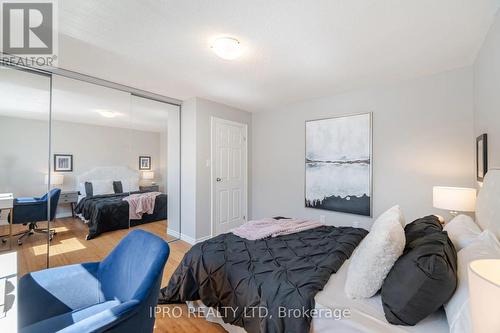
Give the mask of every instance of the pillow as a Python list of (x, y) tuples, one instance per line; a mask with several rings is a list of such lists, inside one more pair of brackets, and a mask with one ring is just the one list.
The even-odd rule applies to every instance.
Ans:
[(90, 197), (94, 196), (93, 195), (93, 186), (91, 182), (85, 182), (84, 185), (85, 192), (85, 196)]
[(500, 244), (493, 233), (488, 230), (484, 230), (474, 241), (458, 252), (458, 284), (456, 292), (445, 306), (445, 311), (450, 329), (450, 333), (459, 333), (472, 332), (472, 325), (469, 304), (469, 298), (468, 275), (467, 268), (470, 262), (479, 259), (500, 259)]
[(421, 237), (437, 232), (442, 232), (443, 228), (440, 222), (438, 217), (434, 215), (430, 215), (416, 220), (409, 224), (405, 226), (405, 236), (407, 246), (411, 242)]
[(346, 295), (351, 298), (369, 298), (376, 294), (390, 270), (403, 251), (405, 244), (405, 236), (403, 228), (404, 222), (404, 218), (399, 206), (394, 206), (379, 217), (374, 223), (370, 232), (362, 241), (352, 256), (348, 270), (345, 287)]
[[(407, 242), (404, 253), (396, 262), (384, 281), (381, 292), (382, 303), (386, 319), (389, 323), (399, 325), (414, 325), (433, 313), (452, 297), (457, 285), (457, 253), (446, 232), (441, 232), (441, 226), (435, 225), (433, 217), (425, 217), (414, 222), (405, 228)], [(421, 236), (408, 241), (417, 234), (421, 234)]]
[(123, 193), (123, 189), (122, 182), (120, 181), (113, 181), (113, 187), (114, 193), (118, 194)]
[(125, 192), (135, 192), (139, 191), (139, 180), (134, 178), (132, 178), (128, 179), (122, 180), (123, 190)]
[(113, 186), (113, 184), (111, 180), (96, 180), (92, 181), (93, 194), (94, 196), (99, 195), (110, 194), (114, 193)]
[(458, 252), (472, 242), (481, 234), (481, 230), (478, 225), (474, 222), (472, 218), (466, 215), (458, 215), (445, 225), (444, 230), (448, 232), (448, 234)]

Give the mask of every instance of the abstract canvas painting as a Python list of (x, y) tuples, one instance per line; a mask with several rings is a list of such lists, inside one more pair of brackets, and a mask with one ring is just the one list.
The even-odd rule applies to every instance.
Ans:
[(342, 212), (367, 216), (371, 216), (372, 188), (372, 113), (362, 114), (326, 119), (306, 121), (305, 188), (305, 203), (306, 207)]

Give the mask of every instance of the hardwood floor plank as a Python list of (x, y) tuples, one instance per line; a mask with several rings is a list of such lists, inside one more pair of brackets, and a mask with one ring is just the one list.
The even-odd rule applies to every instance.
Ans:
[[(175, 239), (166, 234), (167, 226), (167, 221), (154, 222), (128, 229), (119, 230), (103, 234), (94, 239), (87, 241), (85, 238), (88, 232), (87, 226), (80, 219), (66, 218), (58, 218), (49, 226), (57, 232), (50, 245), (50, 267), (86, 262), (101, 261), (131, 230), (140, 229), (148, 231), (168, 241)], [(220, 325), (209, 322), (202, 318), (190, 316), (185, 305), (160, 305), (160, 308), (164, 314), (167, 309), (171, 312), (177, 306), (182, 310), (182, 314), (179, 318), (175, 318), (160, 314), (156, 316), (155, 333), (163, 332), (168, 333), (217, 333), (226, 332)], [(40, 234), (35, 234), (28, 237), (21, 246), (17, 246), (17, 236), (12, 248), (18, 253), (18, 263), (19, 277), (29, 272), (45, 269), (47, 249), (46, 242), (46, 235)], [(164, 270), (162, 286), (166, 286), (170, 278), (185, 254), (191, 246), (182, 240), (170, 244), (170, 255)], [(25, 230), (26, 226), (16, 224), (13, 228), (13, 233)], [(39, 223), (39, 227), (46, 227), (47, 223)]]

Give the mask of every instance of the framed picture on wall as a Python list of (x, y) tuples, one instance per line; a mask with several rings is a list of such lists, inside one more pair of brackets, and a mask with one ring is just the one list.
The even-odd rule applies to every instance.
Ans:
[(54, 154), (54, 171), (57, 172), (72, 172), (73, 170), (73, 155), (67, 154)]
[(151, 156), (140, 156), (139, 159), (139, 170), (151, 170)]
[(487, 138), (487, 134), (483, 134), (476, 138), (476, 167), (477, 171), (476, 173), (477, 177), (477, 181), (482, 182), (488, 170), (488, 159)]
[(306, 139), (305, 164), (305, 207), (369, 216), (372, 216), (372, 113), (361, 114), (325, 119), (306, 121), (305, 128)]

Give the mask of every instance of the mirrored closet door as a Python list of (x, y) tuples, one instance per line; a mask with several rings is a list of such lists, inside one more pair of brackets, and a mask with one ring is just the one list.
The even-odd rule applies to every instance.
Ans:
[(134, 130), (131, 142), (131, 150), (139, 155), (138, 166), (140, 174), (140, 190), (154, 197), (155, 206), (152, 213), (130, 220), (133, 227), (144, 223), (144, 229), (154, 233), (163, 235), (166, 240), (173, 240), (180, 235), (180, 223), (179, 219), (180, 193), (179, 181), (180, 177), (180, 107), (178, 106), (138, 96), (131, 95), (131, 117)]
[(53, 177), (60, 180), (61, 195), (54, 224), (57, 233), (50, 245), (50, 267), (62, 265), (101, 260), (133, 229), (142, 229), (168, 240), (174, 240), (178, 234), (168, 235), (168, 229), (179, 230), (180, 180), (180, 107), (133, 95), (130, 92), (53, 74), (52, 96), (51, 155)]
[[(49, 267), (101, 260), (133, 229), (142, 229), (173, 242), (182, 234), (180, 219), (180, 106), (133, 94), (128, 87), (110, 88), (113, 84), (101, 85), (59, 75), (2, 67), (0, 73), (0, 250), (13, 250), (19, 258), (19, 275)], [(8, 223), (9, 216), (13, 217), (13, 224)]]
[(51, 138), (53, 173), (62, 180), (62, 191), (55, 224), (58, 233), (51, 243), (50, 266), (58, 266), (68, 263), (76, 263), (88, 261), (99, 261), (109, 252), (110, 236), (113, 244), (123, 237), (125, 233), (111, 233), (112, 231), (128, 229), (130, 225), (129, 212), (126, 199), (132, 191), (139, 190), (139, 173), (132, 157), (130, 127), (131, 121), (129, 93), (74, 79), (53, 75), (52, 133)]
[(48, 264), (48, 239), (54, 237), (54, 230), (47, 221), (54, 217), (59, 191), (57, 179), (49, 174), (50, 91), (51, 77), (37, 72), (17, 69), (0, 65), (0, 226), (0, 251), (12, 251), (17, 254), (18, 270), (19, 275), (46, 268)]

